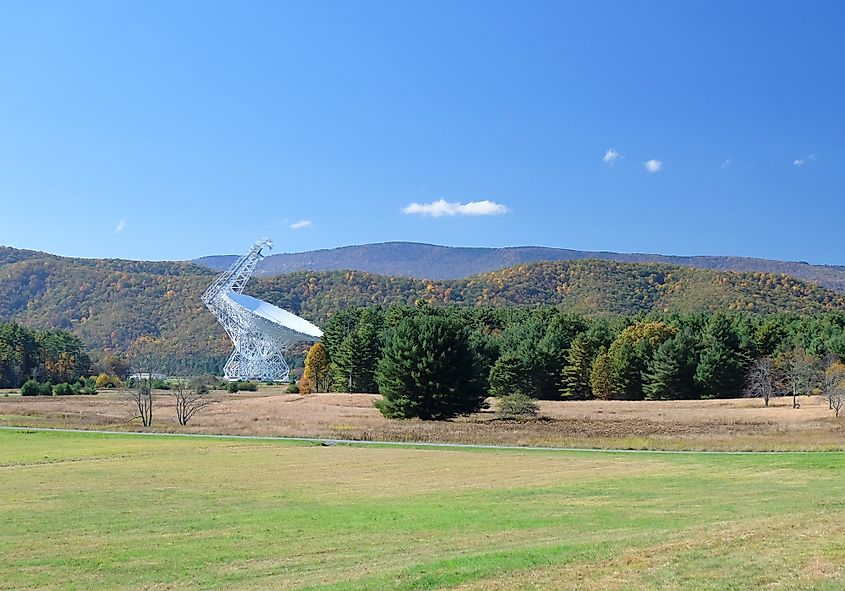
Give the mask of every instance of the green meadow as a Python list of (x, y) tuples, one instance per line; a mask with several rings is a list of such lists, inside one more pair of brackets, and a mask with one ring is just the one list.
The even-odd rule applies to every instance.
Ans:
[(326, 590), (501, 589), (845, 589), (845, 453), (800, 453), (734, 455), (618, 453), (304, 445), (271, 441), (0, 431), (0, 589), (301, 589)]

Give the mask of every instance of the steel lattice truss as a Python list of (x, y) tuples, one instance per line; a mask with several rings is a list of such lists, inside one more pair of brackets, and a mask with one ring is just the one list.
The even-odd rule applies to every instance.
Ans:
[[(241, 257), (212, 283), (203, 295), (202, 300), (217, 318), (234, 344), (234, 350), (225, 364), (224, 375), (229, 381), (253, 379), (265, 381), (288, 381), (289, 368), (284, 358), (283, 351), (295, 341), (312, 340), (321, 334), (319, 330), (303, 320), (266, 303), (247, 296), (232, 295), (241, 294), (257, 265), (264, 257), (261, 250), (273, 248), (270, 239), (258, 240), (247, 254)], [(255, 302), (259, 308), (266, 308), (302, 322), (314, 329), (314, 334), (306, 334), (288, 327), (274, 317), (268, 319), (266, 311), (262, 317), (255, 307), (251, 309), (243, 304), (246, 299)]]

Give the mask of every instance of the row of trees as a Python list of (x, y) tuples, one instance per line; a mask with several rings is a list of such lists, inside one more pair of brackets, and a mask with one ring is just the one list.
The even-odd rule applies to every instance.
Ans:
[(791, 395), (793, 408), (800, 408), (799, 396), (817, 393), (826, 397), (830, 408), (838, 416), (845, 399), (845, 364), (835, 355), (830, 354), (821, 360), (814, 358), (801, 349), (794, 349), (771, 356), (760, 357), (753, 362), (747, 374), (746, 395), (762, 398), (766, 407), (773, 396), (784, 395)]
[(1, 323), (0, 328), (0, 388), (18, 388), (26, 381), (32, 379), (41, 382), (64, 383), (74, 383), (84, 376), (90, 375), (92, 366), (90, 358), (78, 337), (68, 331), (35, 331), (13, 323)]
[[(448, 378), (444, 385), (459, 383), (476, 399), (475, 383), (483, 394), (514, 395), (548, 399), (685, 399), (741, 396), (745, 390), (749, 371), (756, 359), (767, 357), (784, 359), (807, 358), (817, 364), (824, 358), (841, 359), (845, 353), (845, 316), (836, 313), (810, 316), (775, 315), (764, 317), (738, 313), (641, 315), (622, 317), (589, 318), (550, 307), (494, 308), (433, 307), (424, 305), (343, 309), (327, 322), (322, 343), (314, 346), (308, 354), (301, 387), (303, 391), (379, 392), (386, 396), (383, 410), (390, 415), (390, 392), (411, 390), (408, 380), (442, 383), (421, 369), (439, 367), (438, 373)], [(451, 365), (438, 366), (438, 356), (449, 355)], [(432, 416), (440, 412), (423, 409), (414, 416)], [(455, 410), (440, 406), (447, 416)]]

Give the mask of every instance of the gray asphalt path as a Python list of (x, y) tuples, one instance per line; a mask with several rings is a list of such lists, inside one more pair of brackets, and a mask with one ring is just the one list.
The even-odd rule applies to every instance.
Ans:
[(685, 450), (652, 450), (530, 446), (449, 443), (437, 442), (406, 442), (294, 437), (183, 433), (139, 432), (33, 427), (0, 426), (0, 430), (15, 431), (96, 434), (135, 437), (167, 437), (287, 442), (327, 445), (370, 446), (382, 446), (416, 448), (435, 448), (479, 450), (544, 451), (619, 454), (656, 454), (679, 455), (771, 455), (794, 454), (840, 454), (845, 452), (841, 451), (757, 451), (746, 450), (728, 451), (713, 450), (707, 451)]

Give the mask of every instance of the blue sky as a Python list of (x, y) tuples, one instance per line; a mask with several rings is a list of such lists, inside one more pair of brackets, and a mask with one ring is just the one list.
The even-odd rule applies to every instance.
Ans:
[(257, 237), (272, 236), (280, 252), (395, 240), (478, 246), (541, 245), (583, 249), (691, 254), (729, 254), (844, 264), (845, 176), (845, 2), (460, 2), (431, 2), (4, 2), (0, 17), (0, 244), (79, 256), (174, 259), (244, 251)]

